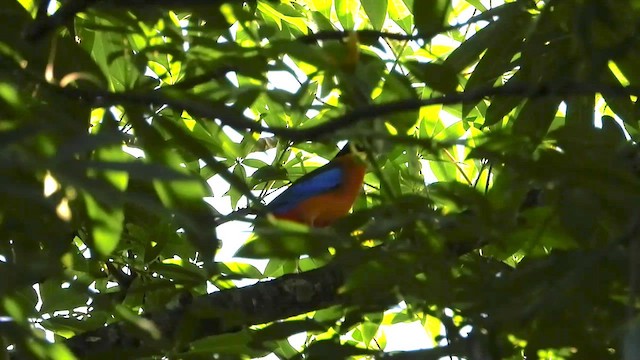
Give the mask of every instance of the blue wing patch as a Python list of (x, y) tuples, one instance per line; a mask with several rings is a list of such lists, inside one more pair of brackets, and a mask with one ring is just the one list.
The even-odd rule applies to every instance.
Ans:
[(334, 167), (325, 171), (321, 171), (308, 178), (296, 182), (267, 205), (267, 209), (275, 214), (284, 213), (293, 209), (301, 203), (313, 197), (330, 191), (340, 186), (344, 178), (344, 173), (342, 169), (338, 167)]

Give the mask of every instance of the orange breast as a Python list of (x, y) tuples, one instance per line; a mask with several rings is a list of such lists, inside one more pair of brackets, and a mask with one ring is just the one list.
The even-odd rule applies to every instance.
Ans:
[(366, 168), (364, 164), (359, 160), (350, 155), (334, 160), (342, 167), (346, 175), (344, 181), (340, 187), (328, 193), (320, 195), (302, 202), (300, 205), (288, 212), (277, 216), (279, 218), (304, 223), (313, 227), (323, 227), (328, 226), (337, 220), (347, 215), (361, 191)]

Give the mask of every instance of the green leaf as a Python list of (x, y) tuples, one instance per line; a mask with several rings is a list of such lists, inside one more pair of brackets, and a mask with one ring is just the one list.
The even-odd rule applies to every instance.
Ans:
[(330, 70), (336, 66), (331, 60), (331, 58), (324, 49), (314, 46), (307, 45), (296, 42), (297, 43), (278, 41), (270, 43), (274, 54), (280, 54), (285, 53), (295, 59), (303, 61), (307, 63), (326, 70)]
[(519, 97), (513, 97), (506, 96), (502, 97), (497, 97), (492, 100), (489, 106), (486, 111), (486, 115), (484, 120), (483, 127), (486, 127), (494, 125), (502, 121), (505, 116), (520, 104), (523, 100)]
[(88, 216), (92, 220), (92, 224), (90, 225), (93, 245), (98, 252), (103, 255), (108, 255), (115, 250), (118, 245), (123, 227), (124, 213), (121, 206), (112, 207), (101, 204), (89, 193), (85, 192), (83, 195), (85, 202)]
[(433, 37), (444, 27), (450, 6), (450, 0), (430, 0), (428, 1), (415, 1), (412, 8), (413, 12), (415, 25), (421, 35), (425, 37)]
[[(111, 89), (118, 91), (130, 90), (142, 75), (138, 67), (131, 59), (134, 55), (128, 45), (127, 39), (122, 37), (121, 33), (103, 31), (95, 33), (93, 40), (93, 45), (92, 54), (97, 64), (101, 67), (104, 74), (108, 74)], [(94, 21), (101, 25), (108, 26), (113, 25), (108, 22), (94, 18)]]
[(322, 332), (327, 330), (326, 326), (312, 319), (305, 319), (303, 320), (292, 320), (274, 323), (262, 329), (255, 331), (253, 335), (253, 342), (256, 344), (260, 344), (264, 342), (285, 339), (292, 335), (304, 332)]
[(269, 277), (278, 277), (284, 274), (283, 268), (285, 264), (289, 260), (284, 260), (276, 258), (272, 259), (270, 259), (265, 268), (264, 272), (264, 276)]
[[(599, 200), (590, 193), (582, 189), (568, 189), (563, 192), (559, 205), (560, 217), (562, 223), (571, 235), (578, 241), (585, 239), (591, 239), (597, 229), (598, 219), (602, 218), (601, 210), (604, 206)], [(580, 208), (580, 212), (575, 210)]]
[(468, 3), (473, 6), (477, 9), (483, 12), (488, 10), (480, 0), (464, 0)]
[[(390, 102), (396, 100), (406, 100), (417, 97), (416, 93), (411, 84), (406, 77), (396, 72), (392, 72), (388, 76), (383, 86), (381, 95), (376, 98), (376, 103), (381, 103)], [(419, 114), (419, 110), (409, 110), (411, 111), (397, 112), (389, 116), (385, 116), (386, 123), (391, 126), (400, 134), (407, 134), (416, 125)]]
[(567, 106), (566, 123), (566, 127), (573, 129), (579, 129), (578, 131), (585, 129), (590, 129), (594, 127), (594, 114), (593, 110), (595, 106), (595, 99), (594, 95), (589, 97), (583, 97), (571, 98), (566, 101)]
[(551, 124), (554, 119), (560, 104), (560, 99), (550, 97), (539, 99), (531, 99), (527, 101), (514, 121), (513, 126), (513, 133), (519, 135), (525, 135), (530, 137), (534, 143), (538, 143), (547, 132)]
[(382, 28), (387, 15), (388, 0), (362, 0), (362, 4), (363, 8), (369, 19), (373, 28), (378, 30)]
[(273, 240), (269, 241), (253, 241), (242, 246), (236, 254), (237, 257), (260, 259), (270, 258), (287, 259), (294, 259), (307, 254), (319, 253), (324, 250), (317, 247), (318, 243), (314, 241), (307, 241), (303, 238), (283, 235), (280, 241)]
[(629, 97), (612, 96), (608, 94), (602, 94), (608, 106), (621, 118), (624, 123), (632, 128), (636, 129), (640, 128), (640, 126), (638, 123), (638, 119), (640, 114), (640, 110)]
[(283, 220), (275, 220), (276, 227), (270, 226), (262, 223), (256, 224), (255, 233), (257, 237), (240, 248), (235, 256), (261, 259), (265, 258), (296, 259), (303, 255), (307, 255), (312, 256), (325, 254), (328, 247), (339, 245), (346, 240), (329, 229), (313, 229), (301, 224)]
[(262, 161), (263, 160), (246, 158), (242, 161), (242, 164), (250, 167), (258, 169), (263, 167), (265, 166), (269, 166), (266, 162)]
[(101, 86), (106, 83), (105, 78), (96, 64), (90, 57), (88, 53), (82, 49), (71, 36), (56, 37), (56, 46), (51, 48), (51, 41), (25, 41), (25, 36), (29, 36), (34, 27), (33, 19), (29, 13), (16, 1), (3, 2), (3, 10), (0, 14), (0, 21), (6, 25), (7, 31), (0, 33), (0, 41), (3, 45), (2, 50), (3, 55), (10, 52), (15, 60), (24, 60), (29, 69), (39, 74), (43, 73), (46, 66), (50, 66), (54, 80), (59, 81), (68, 75), (82, 73), (84, 78), (91, 81), (81, 81), (82, 86)]
[[(314, 21), (317, 25), (320, 31), (332, 31), (336, 30), (336, 28), (330, 20), (324, 15), (320, 12), (314, 10), (311, 14)], [(331, 11), (331, 3), (327, 1), (322, 2), (328, 4), (329, 8), (329, 14)]]
[(39, 288), (40, 295), (42, 299), (42, 306), (40, 311), (44, 313), (53, 313), (56, 311), (72, 310), (79, 307), (85, 306), (90, 297), (80, 288), (77, 283), (73, 283), (69, 288), (60, 288), (59, 278), (54, 278), (41, 284)]
[(203, 282), (206, 278), (203, 270), (196, 266), (186, 261), (181, 261), (178, 263), (153, 263), (149, 265), (149, 270), (179, 283), (195, 284)]
[(373, 339), (374, 339), (376, 334), (377, 334), (380, 327), (380, 322), (366, 321), (362, 326), (362, 332), (363, 342), (367, 345), (369, 345)]
[(413, 15), (411, 12), (412, 6), (405, 4), (409, 1), (393, 0), (389, 0), (388, 6), (389, 16), (405, 33), (412, 34), (414, 26)]
[(258, 357), (262, 356), (262, 352), (257, 350), (251, 349), (250, 346), (252, 339), (252, 334), (248, 331), (240, 331), (238, 332), (207, 337), (198, 340), (191, 343), (189, 352), (195, 354), (237, 354), (248, 355), (251, 357)]
[(333, 1), (321, 0), (312, 0), (313, 3), (316, 10), (326, 18), (330, 18)]
[(455, 92), (458, 86), (458, 81), (456, 72), (451, 68), (445, 64), (431, 63), (426, 63), (413, 61), (403, 63), (411, 72), (415, 76), (420, 80), (424, 81), (428, 86), (435, 90), (445, 93), (451, 93)]
[[(239, 200), (240, 200), (244, 194), (237, 189), (232, 186), (228, 192), (231, 202), (231, 206), (233, 209), (237, 208)], [(233, 173), (236, 177), (242, 181), (246, 181), (246, 172), (244, 168), (241, 164), (237, 164), (234, 168)]]
[(227, 262), (223, 263), (218, 264), (220, 274), (221, 273), (227, 276), (231, 275), (236, 276), (240, 278), (246, 278), (261, 279), (265, 277), (255, 266), (249, 264), (237, 262)]
[(346, 344), (341, 344), (333, 340), (321, 340), (312, 343), (306, 350), (307, 358), (314, 359), (345, 358), (357, 355), (374, 355), (378, 353), (378, 351), (359, 348), (355, 346)]
[[(115, 201), (108, 205), (100, 202), (91, 194), (85, 190), (84, 196), (87, 212), (92, 221), (90, 226), (93, 244), (100, 254), (107, 255), (114, 251), (118, 245), (123, 228), (124, 214), (123, 203), (123, 199), (114, 199)], [(96, 173), (95, 170), (89, 169), (89, 176), (100, 178), (110, 185), (119, 192), (124, 192), (128, 185), (129, 175), (126, 171), (110, 170), (106, 170)], [(94, 159), (98, 161), (113, 162), (125, 162), (131, 160), (131, 156), (125, 153), (120, 146), (112, 145), (95, 150)], [(106, 112), (103, 121), (96, 131), (100, 134), (108, 134), (116, 131), (115, 126), (116, 122), (111, 113)]]
[[(465, 86), (465, 92), (478, 88), (491, 87), (508, 71), (513, 70), (512, 58), (522, 47), (523, 38), (528, 28), (530, 17), (526, 15), (500, 21), (499, 23), (501, 30), (497, 31), (492, 40), (491, 44), (476, 66)], [(466, 102), (463, 105), (463, 116), (467, 116), (475, 104)]]
[(334, 0), (334, 7), (340, 23), (344, 30), (353, 30), (355, 23), (354, 17), (358, 13), (358, 9), (360, 4), (358, 0)]
[[(478, 60), (481, 54), (487, 49), (493, 46), (499, 48), (502, 44), (495, 39), (510, 39), (511, 32), (515, 31), (519, 34), (527, 29), (519, 28), (524, 18), (529, 17), (519, 2), (514, 2), (502, 5), (485, 14), (487, 15), (500, 16), (497, 21), (493, 21), (470, 38), (462, 42), (445, 60), (445, 64), (452, 68), (456, 73), (460, 73)], [(502, 61), (509, 61), (512, 59), (499, 59)]]

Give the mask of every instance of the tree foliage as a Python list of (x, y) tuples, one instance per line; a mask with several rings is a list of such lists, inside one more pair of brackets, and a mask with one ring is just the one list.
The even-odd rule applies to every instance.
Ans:
[[(10, 358), (247, 358), (271, 355), (283, 359), (375, 358), (430, 359), (452, 356), (469, 359), (635, 359), (640, 351), (638, 308), (640, 249), (638, 125), (640, 8), (635, 0), (519, 0), (502, 2), (486, 0), (319, 0), (61, 1), (2, 0), (0, 43), (0, 279), (0, 337)], [(370, 163), (365, 188), (351, 215), (328, 229), (313, 229), (269, 220), (261, 206), (264, 197), (319, 165), (316, 156), (329, 159), (342, 139), (363, 143)], [(256, 222), (256, 231), (233, 260), (216, 257), (223, 225), (237, 220)], [(402, 323), (417, 323), (421, 332), (402, 335), (430, 341), (403, 352), (386, 349), (386, 334)], [(290, 335), (307, 334), (303, 346), (291, 342)], [(268, 260), (263, 268), (252, 265), (247, 258)], [(238, 230), (234, 242), (245, 242), (246, 235)], [(240, 286), (238, 280), (253, 280), (257, 284)]]

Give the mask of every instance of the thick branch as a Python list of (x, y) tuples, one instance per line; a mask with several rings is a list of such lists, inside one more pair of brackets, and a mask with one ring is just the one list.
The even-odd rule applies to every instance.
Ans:
[[(172, 308), (145, 316), (143, 321), (134, 321), (137, 326), (129, 322), (121, 321), (99, 329), (78, 335), (66, 341), (66, 345), (80, 358), (98, 357), (103, 358), (130, 358), (150, 355), (172, 350), (184, 350), (181, 346), (193, 340), (239, 330), (243, 327), (275, 321), (336, 305), (349, 303), (348, 294), (342, 295), (339, 292), (354, 264), (336, 259), (327, 266), (307, 272), (286, 275), (280, 278), (240, 288), (224, 290), (185, 301)], [(427, 358), (438, 355), (444, 356), (457, 354), (468, 345), (456, 342), (443, 349), (422, 350), (418, 352), (379, 354), (381, 359), (390, 358), (394, 359)], [(449, 251), (457, 257), (485, 244), (480, 241), (471, 246), (461, 246), (453, 244)], [(455, 222), (451, 224), (441, 223), (442, 227), (455, 226), (466, 221)], [(368, 251), (386, 251), (381, 246)], [(22, 359), (16, 353), (12, 359)], [(467, 213), (459, 216), (468, 216), (472, 215)]]
[[(160, 336), (155, 339), (134, 329), (130, 324), (118, 323), (73, 337), (67, 341), (67, 346), (80, 358), (115, 353), (123, 353), (141, 355), (157, 352), (158, 348), (166, 348), (178, 340), (183, 343), (195, 339), (231, 331), (240, 327), (270, 322), (330, 306), (338, 303), (340, 299), (337, 290), (343, 283), (344, 278), (341, 270), (335, 266), (326, 267), (298, 274), (287, 275), (277, 279), (258, 283), (254, 285), (236, 289), (224, 290), (196, 298), (188, 303), (163, 312), (152, 314), (147, 317), (159, 332)], [(185, 333), (192, 334), (185, 339)]]

